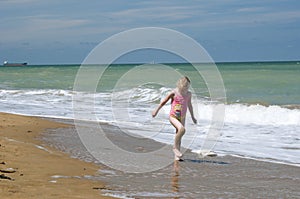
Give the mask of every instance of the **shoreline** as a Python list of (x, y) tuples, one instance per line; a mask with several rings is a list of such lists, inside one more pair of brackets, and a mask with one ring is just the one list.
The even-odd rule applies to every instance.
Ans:
[(105, 183), (89, 179), (88, 176), (92, 176), (96, 174), (101, 166), (85, 162), (72, 158), (67, 154), (45, 145), (39, 139), (42, 133), (50, 129), (65, 129), (70, 127), (70, 125), (60, 123), (37, 117), (19, 115), (4, 113), (0, 113), (1, 122), (0, 125), (0, 176), (1, 174), (0, 182), (1, 198), (39, 198), (43, 197), (48, 198), (112, 198), (101, 195), (100, 191), (106, 188)]
[[(274, 164), (278, 164), (290, 166), (299, 167), (300, 169), (300, 164), (276, 159), (272, 159), (257, 157), (246, 156), (238, 154), (226, 154), (221, 152), (220, 154), (218, 153), (219, 155), (224, 156), (222, 155), (230, 156), (243, 159), (247, 159), (255, 161), (265, 162)], [(31, 115), (12, 113), (7, 113), (15, 115), (14, 114), (23, 116), (27, 117), (34, 117), (41, 118), (47, 120), (65, 124), (73, 126), (74, 124), (74, 120), (71, 118), (62, 117), (48, 116)], [(106, 122), (98, 122), (101, 124), (108, 126), (114, 127), (114, 125)], [(190, 152), (197, 154), (194, 150), (189, 149), (187, 149), (192, 151)], [(86, 120), (86, 121), (83, 120), (83, 122), (87, 122), (88, 123), (93, 121)], [(154, 140), (153, 140), (155, 142), (159, 142)], [(166, 143), (162, 143), (160, 144), (164, 144)]]

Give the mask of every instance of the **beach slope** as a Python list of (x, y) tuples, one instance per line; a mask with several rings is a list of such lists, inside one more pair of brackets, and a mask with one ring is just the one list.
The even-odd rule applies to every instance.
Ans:
[(13, 199), (14, 198), (109, 198), (101, 195), (100, 190), (105, 189), (105, 185), (99, 181), (88, 180), (86, 176), (91, 176), (98, 172), (99, 166), (72, 158), (68, 155), (46, 146), (39, 140), (40, 133), (52, 128), (66, 128), (68, 125), (55, 122), (35, 117), (31, 117), (0, 113), (0, 194), (2, 199), (7, 198)]

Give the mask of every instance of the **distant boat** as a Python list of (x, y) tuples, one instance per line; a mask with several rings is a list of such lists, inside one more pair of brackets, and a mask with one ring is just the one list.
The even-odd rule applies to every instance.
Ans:
[(22, 63), (9, 63), (8, 61), (4, 61), (3, 66), (27, 66), (27, 63), (26, 62)]

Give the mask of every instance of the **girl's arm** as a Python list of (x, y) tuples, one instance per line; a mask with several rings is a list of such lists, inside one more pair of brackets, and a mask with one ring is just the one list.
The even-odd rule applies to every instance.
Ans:
[(190, 92), (190, 96), (188, 102), (188, 108), (191, 115), (192, 121), (193, 119), (194, 124), (197, 124), (197, 121), (195, 117), (194, 116), (193, 107), (191, 101), (192, 95)]
[(165, 97), (163, 101), (162, 99), (162, 101), (159, 105), (152, 113), (152, 117), (155, 117), (161, 108), (171, 99), (173, 99), (173, 98), (175, 94), (174, 92), (169, 93), (171, 94), (167, 94), (169, 95)]

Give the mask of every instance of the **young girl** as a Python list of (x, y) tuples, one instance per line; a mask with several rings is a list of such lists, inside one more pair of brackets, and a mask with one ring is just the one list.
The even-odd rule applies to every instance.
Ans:
[(194, 116), (193, 109), (191, 102), (192, 95), (190, 91), (188, 90), (190, 85), (190, 81), (188, 77), (183, 77), (178, 80), (177, 84), (177, 88), (172, 91), (168, 95), (152, 113), (152, 117), (155, 117), (161, 108), (171, 99), (171, 110), (169, 116), (170, 123), (176, 128), (176, 134), (174, 144), (173, 151), (175, 155), (175, 160), (181, 160), (182, 154), (180, 151), (181, 141), (181, 139), (185, 132), (185, 118), (187, 109), (188, 107), (192, 120), (196, 125), (197, 121)]

